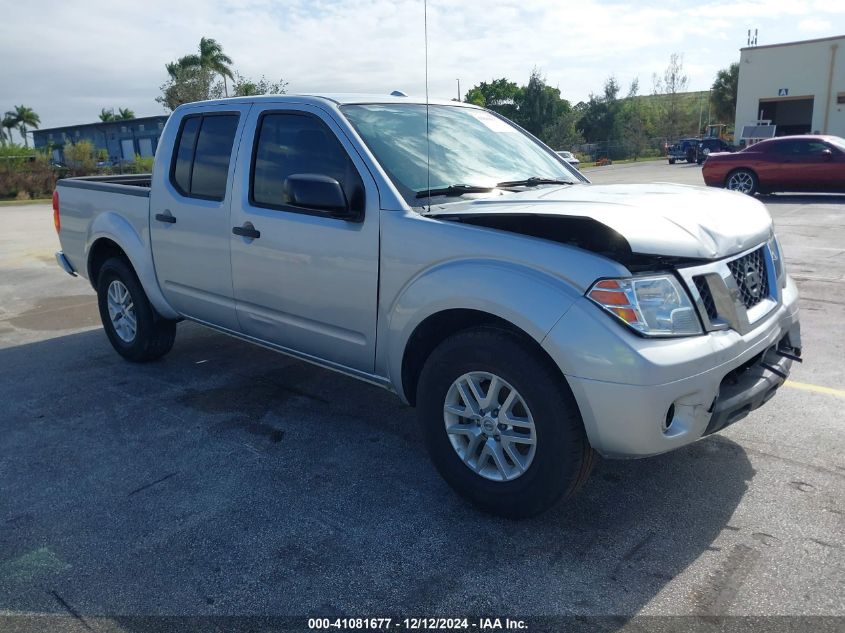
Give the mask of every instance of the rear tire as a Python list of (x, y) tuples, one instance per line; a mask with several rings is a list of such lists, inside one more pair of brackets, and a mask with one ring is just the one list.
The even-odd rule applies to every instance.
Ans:
[(736, 191), (753, 196), (758, 190), (759, 186), (759, 182), (755, 173), (748, 169), (736, 169), (728, 174), (725, 181), (725, 188), (729, 190)]
[[(545, 511), (563, 498), (571, 497), (587, 481), (594, 459), (594, 453), (588, 442), (578, 407), (565, 379), (550, 361), (517, 334), (493, 327), (482, 327), (457, 333), (439, 345), (426, 361), (418, 383), (418, 411), (431, 459), (442, 476), (458, 493), (483, 510), (497, 515), (516, 518), (530, 516)], [(467, 393), (477, 406), (467, 404)], [(484, 394), (486, 398), (473, 398), (475, 393)], [(495, 378), (499, 383), (498, 391), (493, 387)]]
[(670, 165), (672, 165), (676, 162), (674, 158), (669, 158), (668, 161)]
[(115, 350), (126, 359), (133, 362), (145, 362), (157, 359), (169, 352), (175, 341), (176, 322), (162, 318), (151, 305), (136, 275), (126, 260), (122, 258), (111, 258), (104, 263), (100, 271), (97, 284), (98, 304), (101, 319), (106, 334)]

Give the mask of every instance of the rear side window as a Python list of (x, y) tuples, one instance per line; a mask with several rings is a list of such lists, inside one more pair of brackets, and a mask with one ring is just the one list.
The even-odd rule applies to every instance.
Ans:
[(201, 117), (193, 117), (185, 120), (177, 144), (174, 159), (173, 179), (174, 183), (181, 191), (186, 193), (190, 192), (191, 184), (191, 176), (193, 157), (196, 141), (197, 134), (201, 121)]
[(214, 200), (222, 200), (225, 195), (229, 166), (238, 120), (238, 114), (191, 116), (184, 120), (176, 145), (171, 176), (172, 183), (183, 195)]

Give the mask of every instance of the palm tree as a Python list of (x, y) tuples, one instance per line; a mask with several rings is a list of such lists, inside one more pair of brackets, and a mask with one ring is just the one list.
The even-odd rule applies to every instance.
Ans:
[(115, 119), (115, 115), (113, 110), (107, 110), (106, 108), (102, 108), (99, 117), (102, 122), (110, 122)]
[(5, 135), (7, 137), (10, 144), (13, 143), (12, 130), (18, 126), (18, 123), (15, 116), (14, 112), (6, 112), (2, 120), (0, 123), (0, 127), (5, 128), (7, 131)]
[(180, 70), (197, 67), (218, 74), (222, 77), (224, 85), (224, 94), (228, 97), (227, 78), (233, 79), (233, 74), (231, 69), (232, 59), (224, 53), (220, 44), (215, 39), (202, 37), (199, 46), (199, 55), (192, 54), (182, 57), (177, 61), (166, 65), (168, 73), (175, 79)]
[(127, 108), (119, 108), (117, 117), (116, 115), (116, 120), (130, 120), (135, 118), (135, 113), (131, 109)]
[(182, 71), (197, 67), (200, 65), (199, 56), (195, 55), (188, 55), (176, 60), (178, 61), (166, 64), (166, 68), (168, 73), (173, 80), (177, 79)]
[(28, 148), (27, 126), (37, 129), (40, 123), (40, 117), (30, 108), (22, 105), (20, 106), (15, 106), (15, 111), (7, 111), (2, 125), (6, 128), (6, 122), (7, 118), (12, 118), (24, 141), (26, 147)]

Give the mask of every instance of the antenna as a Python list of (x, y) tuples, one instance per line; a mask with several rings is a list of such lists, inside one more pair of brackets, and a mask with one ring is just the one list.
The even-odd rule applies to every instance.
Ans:
[(747, 34), (747, 46), (751, 47), (757, 45), (757, 39), (758, 29), (755, 28), (754, 30), (753, 37), (752, 34), (751, 29), (748, 29)]
[(429, 115), (429, 99), (428, 76), (428, 50), (427, 27), (427, 0), (423, 0), (424, 6), (424, 38), (425, 44), (424, 48), (425, 62), (425, 95), (426, 117), (426, 147), (427, 169), (427, 183), (428, 205), (429, 214), (431, 210), (431, 184), (430, 161), (430, 138)]

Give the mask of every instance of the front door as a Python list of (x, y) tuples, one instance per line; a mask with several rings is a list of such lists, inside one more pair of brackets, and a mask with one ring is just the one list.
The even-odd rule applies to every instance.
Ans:
[(796, 139), (787, 140), (783, 149), (780, 170), (780, 179), (785, 190), (804, 191), (825, 191), (830, 185), (828, 175), (830, 168), (830, 157), (823, 152), (829, 147), (820, 140)]
[[(372, 372), (374, 365), (379, 255), (379, 206), (376, 185), (350, 141), (328, 114), (316, 107), (301, 106), (297, 109), (281, 109), (251, 114), (256, 132), (252, 154), (253, 166), (244, 164), (236, 178), (241, 189), (232, 210), (230, 233), (234, 292), (241, 331), (258, 339), (363, 372)], [(337, 180), (352, 208), (360, 213), (356, 220), (341, 219), (321, 211), (293, 205), (284, 181), (293, 174), (319, 175)], [(254, 232), (255, 237), (243, 236), (243, 226)], [(241, 235), (231, 234), (231, 228), (238, 229)]]
[(202, 113), (186, 115), (182, 120), (175, 139), (170, 174), (154, 173), (150, 205), (151, 240), (157, 277), (164, 296), (177, 311), (184, 315), (233, 330), (239, 329), (233, 300), (230, 254), (231, 223), (230, 219), (231, 185), (239, 139), (249, 107), (245, 106), (204, 107)]

